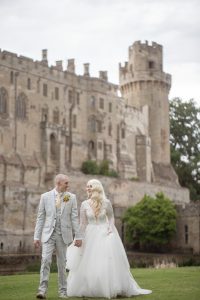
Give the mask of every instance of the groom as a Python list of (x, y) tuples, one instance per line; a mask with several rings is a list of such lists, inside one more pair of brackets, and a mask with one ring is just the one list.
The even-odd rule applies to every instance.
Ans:
[(62, 173), (55, 176), (55, 188), (52, 190), (41, 195), (34, 235), (34, 244), (36, 248), (39, 248), (42, 242), (42, 257), (40, 273), (40, 282), (36, 298), (41, 299), (46, 299), (46, 294), (48, 286), (48, 283), (53, 251), (56, 250), (56, 254), (58, 271), (58, 290), (60, 298), (67, 298), (66, 264), (66, 255), (67, 245), (73, 241), (72, 231), (75, 233), (75, 246), (80, 247), (82, 243), (82, 238), (78, 230), (79, 226), (78, 221), (78, 217), (76, 196), (74, 194), (67, 192), (68, 184), (68, 177)]

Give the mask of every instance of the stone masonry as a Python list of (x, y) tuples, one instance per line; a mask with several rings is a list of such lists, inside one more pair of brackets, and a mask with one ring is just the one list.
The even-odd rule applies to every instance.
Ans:
[(70, 175), (72, 191), (78, 195), (79, 204), (85, 197), (84, 187), (88, 177), (79, 172), (83, 162), (89, 159), (97, 161), (108, 160), (111, 169), (116, 170), (121, 179), (101, 178), (118, 215), (117, 224), (120, 231), (120, 210), (139, 201), (145, 193), (154, 194), (158, 191), (162, 191), (180, 206), (189, 203), (189, 197), (188, 190), (180, 188), (177, 177), (170, 163), (168, 94), (171, 86), (171, 76), (163, 71), (163, 61), (162, 46), (155, 43), (150, 44), (137, 41), (129, 49), (129, 57), (124, 66), (119, 65), (120, 82), (119, 86), (108, 81), (107, 71), (99, 71), (99, 78), (91, 77), (88, 63), (84, 64), (84, 70), (83, 75), (76, 75), (74, 59), (68, 59), (65, 70), (62, 61), (57, 61), (55, 66), (48, 66), (48, 50), (42, 50), (42, 60), (38, 61), (6, 51), (0, 51), (0, 224), (0, 252), (33, 252), (32, 240), (35, 220), (40, 194), (53, 186), (52, 179), (56, 173), (66, 173)]

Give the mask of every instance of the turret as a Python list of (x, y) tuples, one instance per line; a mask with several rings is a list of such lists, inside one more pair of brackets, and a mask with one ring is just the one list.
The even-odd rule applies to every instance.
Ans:
[(151, 140), (152, 162), (159, 163), (170, 164), (169, 126), (169, 112), (168, 95), (171, 85), (171, 76), (163, 72), (163, 55), (162, 46), (154, 42), (150, 46), (148, 42), (142, 43), (139, 40), (129, 47), (129, 57), (124, 66), (119, 65), (120, 81), (120, 88), (122, 96), (125, 100), (127, 105), (140, 109), (145, 105), (149, 105), (149, 118), (150, 122), (149, 127), (149, 133)]

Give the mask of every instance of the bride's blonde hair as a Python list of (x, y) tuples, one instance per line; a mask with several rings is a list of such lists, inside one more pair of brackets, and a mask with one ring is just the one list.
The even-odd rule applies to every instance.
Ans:
[(87, 185), (91, 185), (92, 186), (91, 191), (91, 195), (90, 197), (91, 201), (91, 205), (94, 211), (95, 217), (97, 217), (100, 211), (102, 204), (103, 200), (105, 199), (105, 195), (103, 187), (100, 181), (96, 179), (93, 179), (88, 181)]

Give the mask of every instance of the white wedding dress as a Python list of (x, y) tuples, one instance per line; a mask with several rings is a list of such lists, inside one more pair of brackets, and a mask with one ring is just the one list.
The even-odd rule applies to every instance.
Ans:
[(142, 289), (140, 288), (132, 276), (126, 254), (122, 243), (116, 228), (114, 225), (114, 219), (112, 206), (109, 200), (104, 200), (99, 214), (97, 218), (95, 216), (89, 200), (85, 200), (81, 205), (80, 216), (80, 226), (81, 230), (84, 235), (84, 239), (82, 247), (78, 248), (72, 245), (68, 247), (67, 256), (67, 267), (70, 271), (67, 280), (67, 292), (68, 296), (84, 297), (100, 297), (111, 298), (119, 296), (124, 296), (128, 297), (141, 294), (149, 294), (153, 291)]

